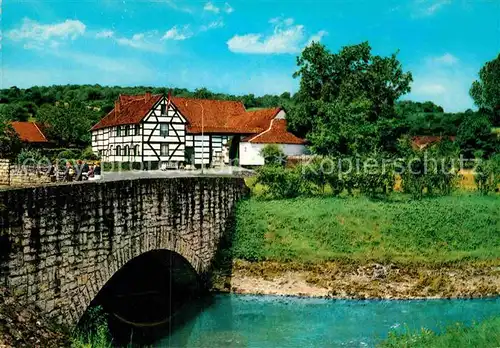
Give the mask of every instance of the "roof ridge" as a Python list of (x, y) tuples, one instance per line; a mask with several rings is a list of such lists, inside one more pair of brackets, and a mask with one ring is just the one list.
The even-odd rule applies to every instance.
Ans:
[(36, 128), (42, 137), (47, 141), (47, 139), (40, 129), (36, 123), (37, 122), (32, 122), (33, 124)]

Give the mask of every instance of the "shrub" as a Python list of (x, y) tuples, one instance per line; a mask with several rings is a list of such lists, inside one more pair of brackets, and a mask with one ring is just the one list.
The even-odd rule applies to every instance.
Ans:
[(91, 147), (89, 146), (82, 151), (81, 158), (87, 160), (99, 160), (99, 156), (94, 152), (93, 151)]
[(325, 187), (328, 182), (327, 177), (328, 173), (325, 167), (325, 163), (324, 158), (320, 157), (316, 157), (306, 164), (299, 166), (302, 170), (302, 176), (305, 181), (310, 183), (320, 192), (325, 193)]
[(76, 159), (80, 156), (79, 155), (75, 150), (69, 149), (65, 149), (59, 153), (57, 157), (60, 159)]
[(35, 149), (22, 149), (20, 153), (17, 156), (17, 163), (22, 165), (26, 165), (30, 164), (32, 165), (36, 165), (42, 161), (47, 159), (42, 155), (40, 151)]
[(366, 195), (372, 197), (379, 195), (386, 195), (392, 192), (395, 184), (395, 174), (392, 165), (378, 166), (371, 168), (364, 168), (355, 176), (356, 185), (359, 189), (361, 193)]
[(266, 165), (284, 165), (286, 162), (286, 157), (284, 153), (280, 147), (278, 145), (274, 144), (268, 144), (261, 149), (260, 153), (261, 155), (264, 159)]
[(302, 168), (298, 167), (291, 169), (286, 169), (280, 166), (268, 165), (269, 166), (264, 166), (257, 171), (257, 176), (256, 183), (260, 183), (266, 187), (265, 193), (273, 198), (291, 198), (296, 197), (308, 191), (306, 188), (307, 184), (303, 178), (302, 173)]
[(403, 191), (410, 194), (415, 198), (420, 199), (426, 194), (431, 195), (449, 195), (458, 185), (458, 180), (459, 176), (458, 172), (454, 166), (454, 159), (450, 157), (440, 157), (433, 151), (422, 152), (417, 150), (412, 157), (405, 164), (404, 170), (401, 174)]
[(109, 332), (107, 315), (100, 305), (96, 307), (92, 307), (87, 310), (82, 317), (78, 326), (74, 331), (71, 338), (71, 346), (75, 348), (97, 347), (102, 348), (112, 347), (111, 340), (111, 336)]
[(500, 154), (497, 154), (490, 159), (486, 161), (480, 160), (476, 168), (476, 173), (474, 178), (477, 188), (482, 194), (487, 195), (488, 193), (496, 191), (498, 186), (500, 183)]

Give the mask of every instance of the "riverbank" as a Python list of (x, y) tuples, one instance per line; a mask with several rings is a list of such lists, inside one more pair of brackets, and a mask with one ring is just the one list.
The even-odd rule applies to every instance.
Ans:
[(236, 226), (228, 258), (232, 264), (225, 270), (225, 278), (216, 289), (237, 293), (312, 296), (340, 298), (384, 298), (389, 299), (432, 298), (462, 298), (498, 296), (500, 292), (500, 214), (500, 197), (461, 193), (453, 196), (431, 198), (415, 201), (403, 195), (396, 195), (386, 200), (373, 200), (363, 197), (319, 197), (282, 200), (266, 200), (252, 198), (240, 204), (237, 211)]
[(55, 347), (66, 347), (70, 346), (69, 334), (61, 327), (54, 324), (43, 315), (40, 310), (33, 305), (27, 305), (19, 303), (6, 289), (0, 287), (0, 347)]
[(297, 296), (320, 297), (343, 299), (405, 299), (428, 298), (474, 298), (498, 296), (500, 292), (500, 266), (490, 263), (481, 263), (436, 267), (421, 267), (399, 266), (392, 264), (385, 265), (373, 263), (364, 265), (348, 264), (337, 262), (327, 262), (319, 264), (286, 263), (270, 262), (250, 262), (238, 260), (233, 263), (232, 274), (226, 278), (215, 287), (216, 291), (231, 292), (241, 294), (251, 294)]

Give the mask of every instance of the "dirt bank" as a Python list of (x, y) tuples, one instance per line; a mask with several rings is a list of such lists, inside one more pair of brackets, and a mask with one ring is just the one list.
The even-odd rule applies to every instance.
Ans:
[(45, 318), (41, 313), (41, 311), (34, 306), (27, 306), (19, 303), (4, 289), (0, 287), (0, 347), (64, 347), (69, 346), (69, 341), (62, 328), (56, 327)]
[(378, 264), (359, 265), (330, 262), (319, 264), (306, 264), (263, 262), (253, 263), (241, 261), (234, 261), (232, 271), (232, 275), (217, 283), (216, 289), (222, 291), (228, 291), (245, 294), (267, 294), (366, 299), (370, 298), (393, 299), (432, 298), (462, 298), (500, 296), (500, 266), (489, 264), (458, 265), (437, 267), (384, 265)]

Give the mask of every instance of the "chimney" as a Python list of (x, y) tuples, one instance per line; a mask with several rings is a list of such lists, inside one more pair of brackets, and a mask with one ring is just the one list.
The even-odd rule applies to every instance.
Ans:
[(149, 91), (148, 90), (145, 94), (145, 101), (148, 102), (151, 98), (151, 92)]
[(120, 113), (120, 102), (121, 101), (117, 100), (115, 102), (115, 116), (118, 113)]

